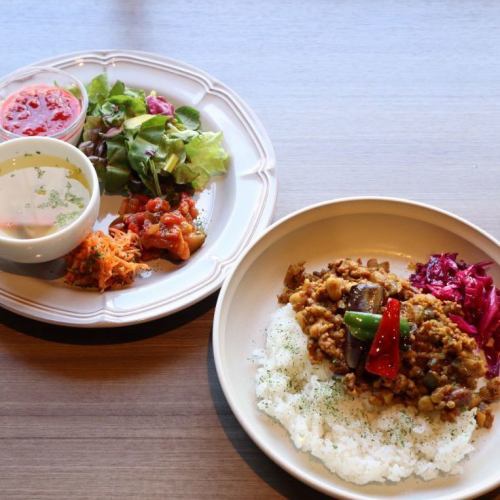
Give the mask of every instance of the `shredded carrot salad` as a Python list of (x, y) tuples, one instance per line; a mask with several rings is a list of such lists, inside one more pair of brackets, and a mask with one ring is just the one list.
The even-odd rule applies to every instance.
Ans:
[(69, 284), (78, 286), (98, 288), (100, 292), (110, 289), (118, 289), (132, 283), (138, 272), (149, 270), (149, 265), (137, 261), (141, 260), (141, 250), (139, 236), (132, 232), (124, 232), (110, 227), (110, 237), (101, 231), (92, 232), (76, 249), (66, 256), (67, 264), (67, 272), (64, 280)]

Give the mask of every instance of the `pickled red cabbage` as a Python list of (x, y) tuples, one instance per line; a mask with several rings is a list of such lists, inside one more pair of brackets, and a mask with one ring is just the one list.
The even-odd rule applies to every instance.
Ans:
[(450, 319), (455, 322), (461, 330), (476, 338), (478, 345), (484, 350), (489, 369), (488, 376), (493, 377), (499, 375), (500, 361), (500, 290), (494, 285), (492, 277), (487, 274), (486, 269), (492, 262), (482, 262), (470, 265), (461, 260), (457, 260), (457, 253), (444, 253), (432, 255), (426, 264), (418, 263), (415, 272), (409, 277), (413, 286), (442, 300), (454, 301), (461, 305), (464, 316), (450, 315)]

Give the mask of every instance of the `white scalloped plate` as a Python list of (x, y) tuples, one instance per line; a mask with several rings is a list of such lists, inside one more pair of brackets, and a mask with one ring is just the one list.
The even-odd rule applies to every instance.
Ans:
[[(67, 287), (61, 279), (54, 279), (57, 270), (55, 265), (32, 267), (0, 262), (0, 304), (5, 308), (25, 316), (52, 323), (85, 327), (119, 326), (141, 322), (168, 315), (192, 305), (219, 288), (231, 267), (255, 236), (265, 228), (271, 219), (276, 197), (275, 158), (271, 143), (261, 123), (244, 102), (230, 89), (204, 72), (180, 62), (157, 55), (131, 51), (98, 51), (89, 53), (75, 53), (42, 61), (36, 64), (58, 67), (71, 73), (86, 83), (97, 74), (106, 72), (111, 83), (118, 78), (130, 86), (153, 90), (170, 97), (175, 105), (185, 104), (198, 108), (201, 112), (203, 127), (208, 130), (222, 130), (225, 138), (225, 146), (232, 158), (228, 175), (214, 181), (199, 197), (198, 203), (208, 236), (204, 246), (187, 262), (180, 266), (159, 262), (151, 276), (139, 279), (128, 289), (100, 293)], [(116, 214), (121, 197), (104, 196), (102, 202), (99, 226), (104, 227), (112, 214)]]
[(498, 286), (500, 282), (500, 249), (498, 241), (475, 226), (445, 211), (418, 203), (388, 198), (351, 198), (322, 203), (298, 211), (275, 223), (248, 248), (221, 289), (215, 312), (213, 332), (213, 350), (218, 376), (227, 400), (240, 423), (257, 445), (271, 458), (292, 475), (324, 493), (337, 497), (364, 500), (410, 498), (414, 500), (451, 500), (478, 495), (500, 485), (498, 450), (500, 446), (500, 405), (495, 405), (496, 420), (491, 431), (484, 431), (478, 439), (476, 450), (463, 462), (464, 470), (460, 476), (443, 476), (428, 482), (411, 477), (399, 483), (370, 484), (359, 486), (342, 480), (309, 454), (296, 449), (283, 427), (256, 408), (255, 379), (256, 365), (250, 360), (255, 349), (264, 347), (265, 335), (264, 330), (273, 311), (279, 307), (276, 298), (282, 286), (282, 281), (289, 264), (305, 260), (310, 270), (320, 269), (333, 259), (345, 257), (377, 258), (390, 261), (392, 269), (401, 276), (409, 275), (407, 266), (410, 261), (425, 261), (430, 254), (445, 251), (459, 252), (459, 256), (468, 262), (493, 261), (490, 272)]

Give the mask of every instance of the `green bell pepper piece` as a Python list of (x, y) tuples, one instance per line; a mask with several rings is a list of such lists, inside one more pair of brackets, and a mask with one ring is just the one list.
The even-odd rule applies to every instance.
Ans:
[[(344, 322), (347, 326), (351, 334), (356, 338), (362, 341), (372, 341), (380, 323), (382, 316), (383, 315), (364, 312), (350, 311), (346, 311), (344, 315)], [(411, 325), (405, 318), (400, 318), (400, 333), (402, 337), (408, 337), (411, 329)]]

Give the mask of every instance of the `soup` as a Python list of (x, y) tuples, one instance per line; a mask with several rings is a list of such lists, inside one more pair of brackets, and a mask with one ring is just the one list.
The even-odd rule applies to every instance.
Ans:
[(29, 239), (42, 237), (53, 233), (63, 228), (79, 217), (89, 203), (90, 197), (90, 187), (81, 170), (65, 159), (42, 154), (38, 152), (15, 157), (0, 163), (0, 235), (20, 239)]

